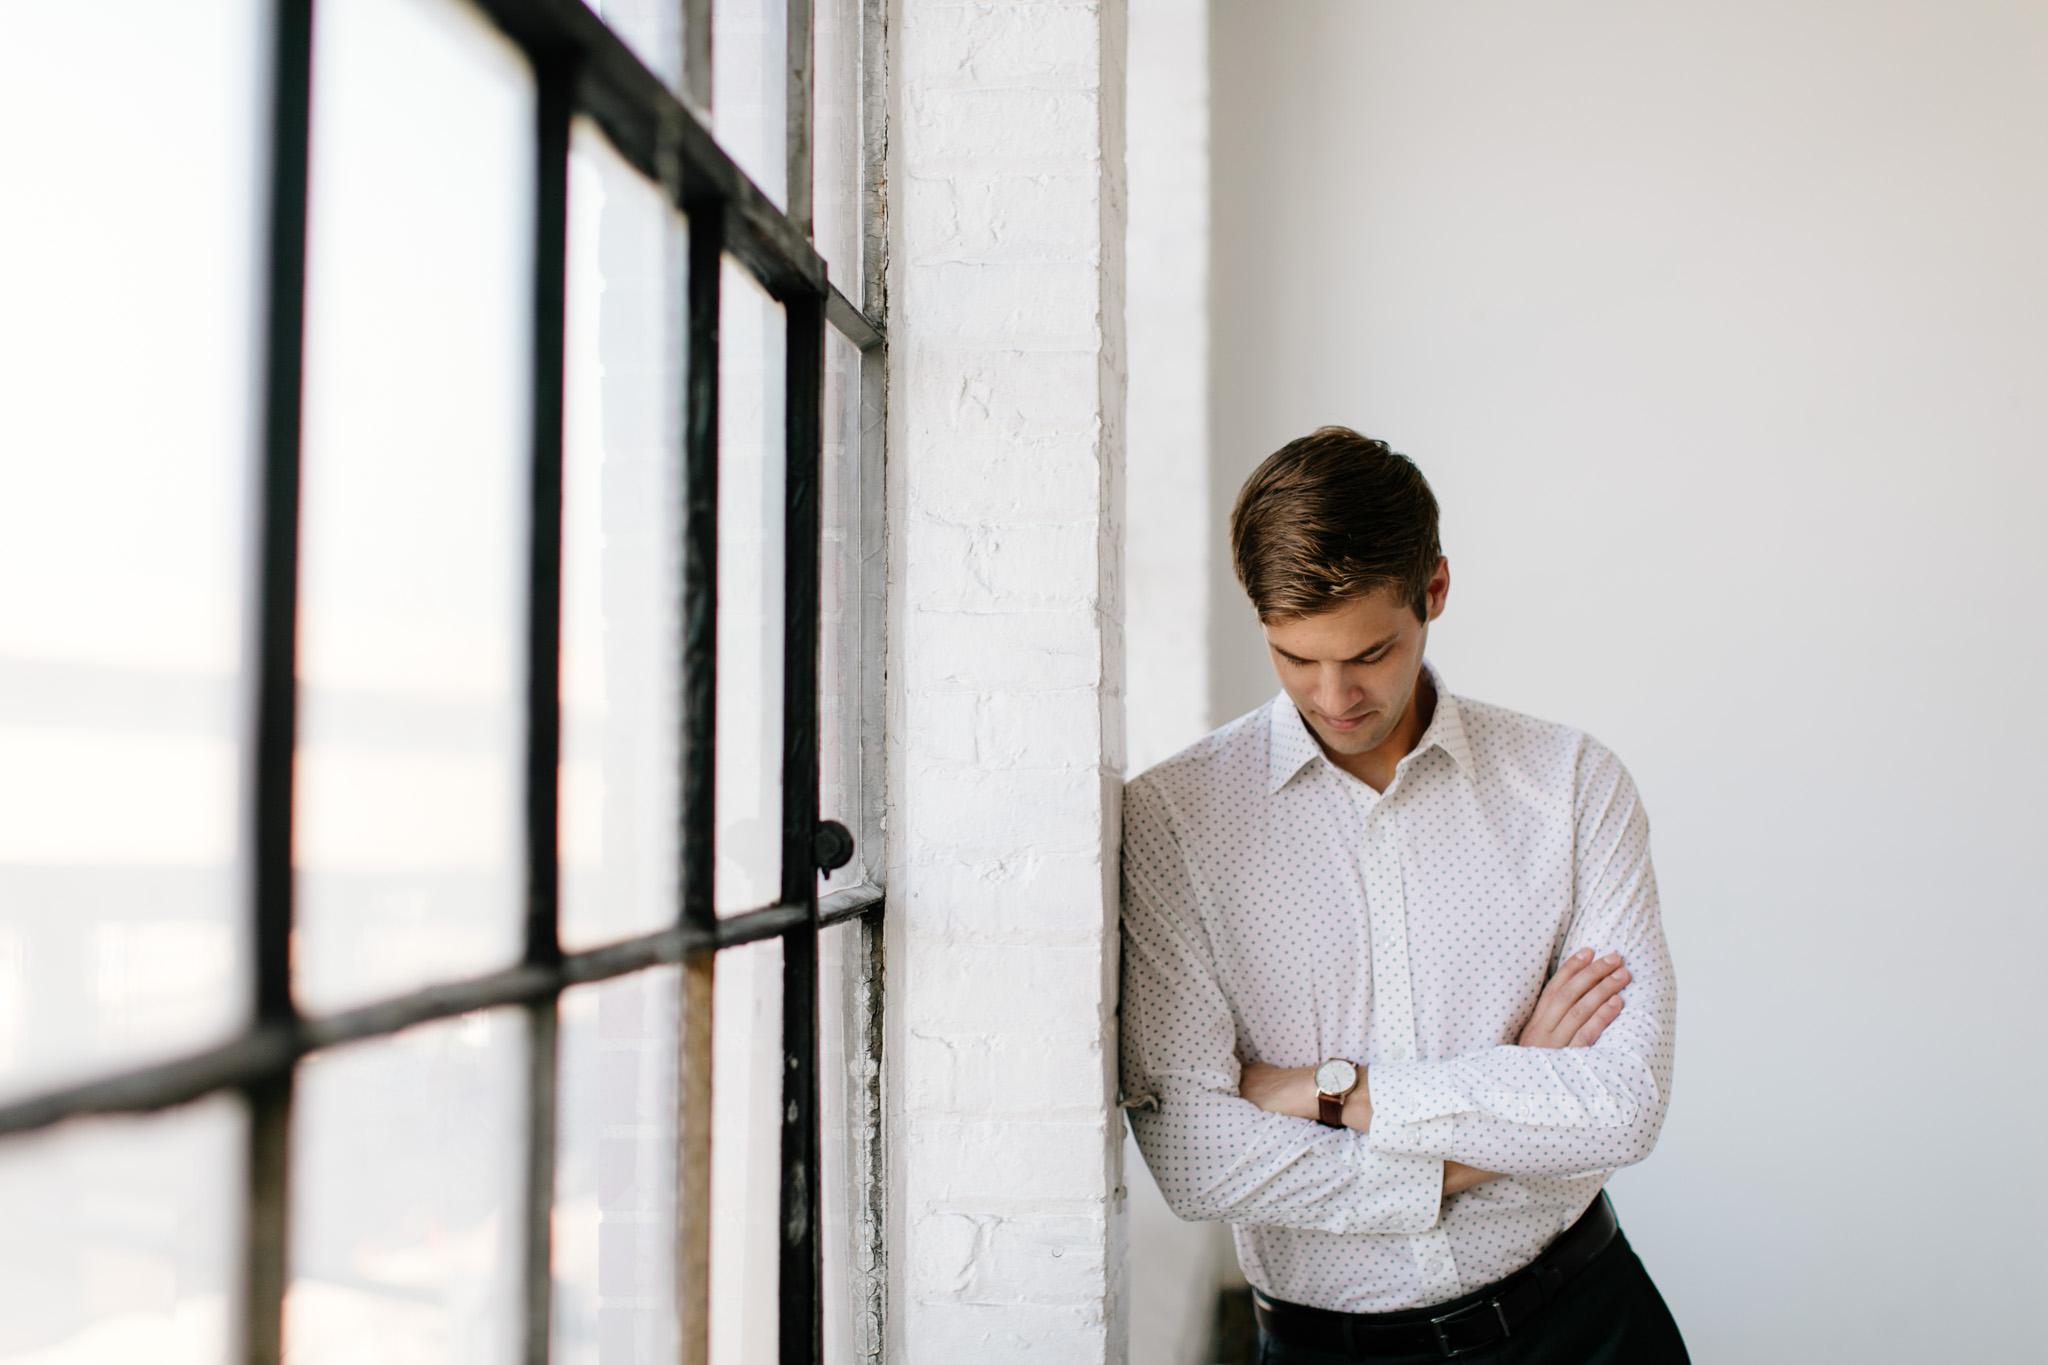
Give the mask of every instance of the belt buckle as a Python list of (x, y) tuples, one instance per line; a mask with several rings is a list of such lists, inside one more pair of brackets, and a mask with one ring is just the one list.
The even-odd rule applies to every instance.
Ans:
[(1458, 1323), (1491, 1310), (1501, 1329), (1501, 1340), (1511, 1336), (1512, 1332), (1498, 1298), (1493, 1298), (1441, 1316), (1430, 1318), (1428, 1322), (1436, 1337), (1438, 1347), (1444, 1359), (1449, 1359), (1472, 1353), (1492, 1345), (1493, 1341), (1484, 1341), (1462, 1348), (1453, 1347), (1444, 1325)]

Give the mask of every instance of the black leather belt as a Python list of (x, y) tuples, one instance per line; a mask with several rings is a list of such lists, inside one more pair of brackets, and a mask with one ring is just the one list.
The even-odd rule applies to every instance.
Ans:
[(1487, 1347), (1514, 1334), (1613, 1241), (1619, 1226), (1604, 1190), (1581, 1218), (1557, 1238), (1530, 1266), (1473, 1294), (1439, 1306), (1438, 1311), (1420, 1310), (1387, 1314), (1354, 1314), (1314, 1308), (1254, 1295), (1255, 1312), (1261, 1331), (1284, 1344), (1362, 1359), (1381, 1356), (1438, 1354), (1447, 1360)]

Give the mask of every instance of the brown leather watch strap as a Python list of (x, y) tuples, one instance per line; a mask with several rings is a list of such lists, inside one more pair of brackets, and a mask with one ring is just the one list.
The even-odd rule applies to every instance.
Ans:
[(1327, 1126), (1339, 1128), (1343, 1127), (1342, 1114), (1345, 1098), (1319, 1092), (1317, 1096), (1319, 1122)]

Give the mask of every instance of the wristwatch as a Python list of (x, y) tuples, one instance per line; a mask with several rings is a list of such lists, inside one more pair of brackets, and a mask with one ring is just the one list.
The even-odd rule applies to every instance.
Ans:
[(1339, 1058), (1324, 1060), (1315, 1070), (1314, 1079), (1317, 1088), (1318, 1120), (1328, 1127), (1343, 1127), (1342, 1112), (1345, 1100), (1358, 1084), (1359, 1074), (1357, 1067), (1350, 1061)]

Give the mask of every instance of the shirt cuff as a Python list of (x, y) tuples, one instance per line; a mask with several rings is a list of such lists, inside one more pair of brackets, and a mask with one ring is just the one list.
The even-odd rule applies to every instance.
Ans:
[(1332, 1230), (1347, 1234), (1367, 1233), (1413, 1235), (1425, 1232), (1436, 1226), (1442, 1207), (1443, 1164), (1441, 1160), (1376, 1152), (1361, 1141), (1353, 1146), (1353, 1160), (1367, 1178), (1363, 1183), (1370, 1194), (1342, 1228)]
[(1377, 1152), (1448, 1160), (1454, 1139), (1457, 1116), (1478, 1108), (1445, 1064), (1438, 1062), (1393, 1062), (1372, 1065), (1367, 1074), (1372, 1116), (1365, 1143)]

